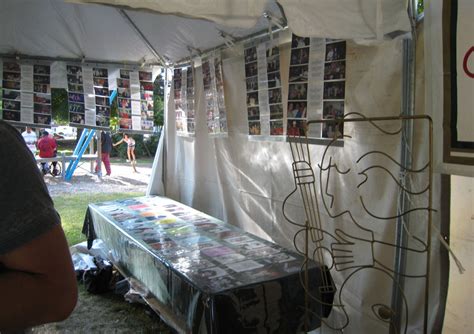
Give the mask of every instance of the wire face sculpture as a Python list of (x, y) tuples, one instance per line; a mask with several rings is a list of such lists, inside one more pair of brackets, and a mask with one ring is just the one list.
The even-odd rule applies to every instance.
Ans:
[[(328, 300), (324, 298), (324, 292), (335, 292), (331, 315), (321, 320), (323, 332), (346, 333), (408, 333), (415, 329), (427, 332), (427, 321), (430, 261), (432, 206), (432, 120), (426, 116), (375, 117), (367, 118), (357, 113), (350, 113), (340, 119), (309, 121), (308, 126), (316, 126), (321, 123), (335, 123), (344, 126), (344, 148), (334, 146), (343, 136), (335, 137), (323, 148), (310, 145), (306, 136), (288, 138), (291, 147), (294, 188), (283, 203), (283, 216), (298, 229), (294, 237), (294, 246), (306, 259), (301, 272), (301, 281), (307, 293), (307, 299), (324, 307), (328, 307)], [(309, 294), (311, 283), (306, 272), (306, 262), (310, 259), (316, 261), (329, 270), (334, 282), (326, 277), (321, 278), (325, 285), (320, 289), (321, 297)], [(400, 144), (406, 134), (407, 129), (413, 129), (413, 139), (420, 143), (429, 138), (429, 145), (419, 145), (410, 152), (410, 158), (406, 164), (400, 162), (401, 151)], [(300, 200), (306, 216), (298, 222), (291, 217), (298, 214), (287, 204)], [(323, 313), (307, 308), (307, 313), (311, 316)], [(319, 157), (313, 164), (312, 157)]]

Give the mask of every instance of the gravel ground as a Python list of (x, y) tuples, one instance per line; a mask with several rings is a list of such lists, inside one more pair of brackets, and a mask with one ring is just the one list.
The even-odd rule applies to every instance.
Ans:
[(135, 173), (129, 163), (113, 163), (111, 167), (112, 171), (111, 176), (105, 176), (100, 178), (95, 174), (90, 172), (90, 162), (85, 162), (81, 167), (76, 169), (75, 173), (70, 181), (66, 181), (59, 177), (54, 177), (50, 175), (45, 175), (45, 181), (48, 187), (51, 196), (56, 196), (64, 194), (72, 194), (80, 192), (98, 192), (102, 193), (123, 192), (145, 192), (151, 175), (151, 163), (144, 164), (140, 164), (136, 167), (137, 171)]

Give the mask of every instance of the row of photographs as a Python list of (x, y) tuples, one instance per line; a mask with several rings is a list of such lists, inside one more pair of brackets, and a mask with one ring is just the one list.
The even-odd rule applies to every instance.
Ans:
[[(84, 94), (83, 85), (79, 84), (68, 84), (68, 91), (71, 93), (77, 93)], [(107, 97), (107, 99), (110, 94), (108, 88), (106, 88), (94, 87), (94, 92), (96, 96)]]
[[(3, 65), (3, 72), (10, 72), (21, 73), (21, 66), (19, 63), (13, 62), (4, 62)], [(33, 65), (33, 74), (38, 75), (50, 75), (50, 66), (48, 65), (42, 65), (37, 64)]]
[[(256, 45), (248, 48), (247, 47), (244, 51), (244, 61), (246, 64), (251, 63), (257, 61), (257, 49)], [(274, 47), (266, 50), (266, 55), (267, 59), (280, 54), (280, 52), (279, 47)]]
[[(69, 92), (68, 95), (68, 102), (71, 103), (84, 103), (85, 98), (84, 94), (78, 93), (73, 93)], [(110, 102), (108, 97), (99, 96), (95, 96), (95, 104), (101, 106), (110, 106)]]
[[(21, 102), (19, 101), (3, 100), (2, 102), (4, 111), (5, 110), (16, 111), (20, 112), (21, 110)], [(47, 104), (42, 104), (34, 103), (33, 108), (34, 113), (49, 114), (51, 114), (51, 105)]]
[[(324, 68), (324, 80), (339, 80), (345, 78), (345, 61), (336, 61), (334, 62), (325, 63)], [(289, 83), (304, 82), (308, 81), (308, 65), (298, 65), (296, 66), (291, 66), (289, 70)]]
[[(129, 88), (118, 88), (117, 91), (117, 95), (119, 96), (117, 97), (130, 99), (131, 97), (131, 93)], [(151, 91), (141, 91), (140, 94), (140, 99), (146, 101), (153, 101), (153, 92)]]
[[(22, 100), (21, 99), (21, 91), (19, 91), (3, 89), (2, 94), (2, 95), (3, 100), (18, 101)], [(51, 104), (51, 96), (48, 94), (34, 93), (33, 96), (33, 101), (34, 103), (45, 104)], [(4, 101), (4, 105), (5, 107), (5, 103)]]
[[(84, 85), (82, 74), (81, 76), (73, 75), (68, 75), (67, 77), (67, 81), (68, 85)], [(99, 78), (93, 77), (93, 85), (94, 87), (103, 88), (107, 88), (109, 87), (109, 83), (107, 78)]]
[[(134, 116), (139, 116), (134, 114), (133, 114), (131, 110), (127, 109), (121, 109), (119, 112), (119, 118), (131, 119), (133, 115)], [(151, 120), (153, 120), (154, 114), (153, 116), (153, 111), (141, 111), (140, 115), (142, 119)]]
[[(85, 118), (85, 114), (75, 113), (69, 113), (69, 121), (71, 124), (82, 125), (86, 125)], [(100, 127), (109, 127), (110, 125), (110, 117), (103, 116), (99, 115), (96, 115), (95, 120), (95, 124), (86, 124)]]
[[(138, 73), (139, 81), (145, 81), (152, 82), (152, 72), (144, 71), (139, 71)], [(120, 78), (126, 79), (130, 79), (130, 73), (133, 72), (134, 72), (134, 70), (124, 69), (120, 69)]]
[[(118, 107), (121, 109), (131, 109), (132, 107), (132, 100), (128, 99), (118, 98)], [(140, 103), (141, 107), (141, 111), (142, 110), (148, 111), (146, 110), (153, 111), (154, 109), (154, 102), (151, 100), (142, 100)]]
[[(281, 87), (281, 83), (280, 72), (273, 72), (275, 73), (271, 73), (267, 74), (267, 84), (268, 88), (276, 88)], [(259, 77), (255, 76), (246, 79), (246, 86), (247, 92), (257, 91), (258, 89), (258, 78)]]
[[(153, 82), (144, 82), (140, 81), (139, 85), (140, 87), (140, 91), (148, 91), (153, 92), (154, 87)], [(129, 89), (130, 87), (130, 79), (117, 78), (117, 87), (120, 88), (124, 88)]]
[[(21, 73), (8, 72), (4, 72), (3, 75), (3, 80), (8, 81), (21, 82), (22, 78), (23, 80)], [(33, 82), (39, 84), (50, 84), (50, 76), (48, 75), (34, 75), (33, 78)]]
[[(272, 73), (281, 71), (280, 70), (280, 59), (278, 53), (277, 55), (270, 57), (272, 58), (267, 58), (267, 73)], [(246, 78), (253, 77), (258, 75), (258, 65), (257, 61), (254, 62), (245, 64), (245, 74)]]
[[(51, 89), (49, 84), (42, 84), (34, 83), (33, 86), (33, 92), (48, 94), (50, 94), (51, 93)], [(3, 88), (5, 89), (12, 90), (16, 90), (20, 91), (21, 89), (21, 82), (9, 81), (7, 81), (3, 80)]]
[[(84, 104), (73, 103), (69, 103), (68, 107), (68, 111), (71, 113), (76, 113), (85, 114), (85, 108)], [(95, 106), (96, 114), (101, 116), (110, 117), (110, 112), (111, 112), (109, 107), (99, 106)]]
[[(21, 122), (21, 111), (3, 110), (2, 113), (3, 120), (8, 121), (17, 122)], [(51, 115), (41, 114), (33, 114), (33, 121), (35, 124), (42, 125), (50, 125), (51, 123)]]
[[(281, 104), (274, 104), (269, 106), (270, 110), (270, 118), (271, 120), (278, 119), (283, 119), (284, 115), (283, 114), (283, 105)], [(260, 119), (260, 109), (257, 105), (257, 107), (252, 107), (248, 108), (248, 120), (251, 121), (255, 121)]]
[(147, 119), (141, 118), (140, 123), (140, 128), (138, 129), (133, 127), (133, 123), (132, 119), (120, 118), (119, 121), (119, 128), (123, 130), (133, 130), (148, 131), (152, 131), (154, 125), (153, 121)]

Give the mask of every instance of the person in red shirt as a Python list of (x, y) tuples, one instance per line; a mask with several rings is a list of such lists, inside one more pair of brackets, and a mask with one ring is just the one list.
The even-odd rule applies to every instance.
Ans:
[[(47, 131), (43, 131), (41, 139), (38, 141), (37, 146), (39, 150), (39, 157), (44, 158), (50, 158), (56, 156), (57, 146), (56, 140), (52, 136), (51, 137)], [(44, 175), (48, 173), (49, 167), (46, 162), (42, 162), (42, 171)], [(53, 174), (56, 174), (58, 172), (57, 165), (57, 161), (52, 162), (53, 166)]]

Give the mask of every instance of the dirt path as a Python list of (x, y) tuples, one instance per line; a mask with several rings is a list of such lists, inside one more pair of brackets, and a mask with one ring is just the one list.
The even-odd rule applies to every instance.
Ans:
[(116, 192), (145, 192), (151, 176), (151, 163), (137, 166), (138, 173), (134, 172), (129, 163), (116, 163), (112, 164), (112, 172), (111, 176), (105, 176), (100, 179), (96, 174), (90, 172), (90, 163), (84, 163), (81, 167), (76, 170), (71, 180), (67, 182), (60, 177), (53, 177), (50, 175), (45, 176), (45, 181), (52, 197), (64, 194), (71, 194), (81, 192), (99, 192), (103, 193)]

